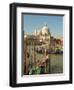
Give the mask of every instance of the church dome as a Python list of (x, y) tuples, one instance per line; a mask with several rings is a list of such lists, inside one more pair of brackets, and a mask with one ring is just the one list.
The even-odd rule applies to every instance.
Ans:
[(42, 34), (45, 35), (49, 35), (50, 34), (49, 29), (47, 25), (44, 25), (42, 29)]

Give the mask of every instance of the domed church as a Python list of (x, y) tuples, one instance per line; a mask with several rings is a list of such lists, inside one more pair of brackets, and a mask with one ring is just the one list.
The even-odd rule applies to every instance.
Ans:
[(42, 35), (49, 35), (50, 33), (49, 29), (46, 23), (42, 28), (41, 32), (42, 30)]
[(47, 24), (45, 24), (42, 28), (38, 29), (35, 30), (34, 35), (37, 36), (38, 36), (38, 38), (42, 41), (44, 41), (48, 43), (49, 42), (50, 43), (51, 34), (49, 28)]

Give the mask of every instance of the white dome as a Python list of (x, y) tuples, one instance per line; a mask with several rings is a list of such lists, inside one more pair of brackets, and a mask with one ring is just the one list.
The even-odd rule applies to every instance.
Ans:
[(49, 30), (49, 29), (47, 25), (45, 25), (44, 27), (43, 25), (42, 32), (43, 35), (48, 35), (50, 33)]

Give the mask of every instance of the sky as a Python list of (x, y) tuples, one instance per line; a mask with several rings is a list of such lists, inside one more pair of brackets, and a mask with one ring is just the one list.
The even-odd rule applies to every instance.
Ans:
[(55, 37), (62, 37), (63, 35), (63, 16), (53, 15), (43, 15), (29, 14), (23, 14), (23, 28), (24, 32), (29, 33), (27, 34), (32, 34), (35, 30), (36, 28), (40, 28), (44, 26), (46, 23), (48, 25), (51, 35)]

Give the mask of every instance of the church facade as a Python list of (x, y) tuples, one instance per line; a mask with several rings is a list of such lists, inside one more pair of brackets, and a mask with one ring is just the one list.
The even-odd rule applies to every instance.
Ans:
[(41, 29), (38, 29), (40, 30), (36, 29), (33, 35), (37, 37), (38, 37), (38, 39), (42, 42), (43, 42), (47, 44), (48, 42), (50, 45), (51, 34), (48, 26), (46, 25), (48, 24), (44, 25)]
[[(49, 49), (49, 48), (52, 48), (55, 49), (56, 47), (59, 48), (60, 46), (63, 47), (63, 39), (61, 40), (61, 38), (56, 38), (55, 37), (51, 35), (50, 30), (47, 24), (44, 25), (43, 26), (42, 28), (35, 29), (35, 30), (32, 35), (26, 35), (26, 34), (24, 34), (24, 37), (27, 36), (27, 38), (32, 40), (33, 39), (34, 41), (36, 41), (36, 45), (40, 43), (41, 44), (40, 47), (46, 48), (45, 49)], [(34, 39), (35, 39), (35, 40)], [(54, 48), (53, 47), (54, 47)]]

